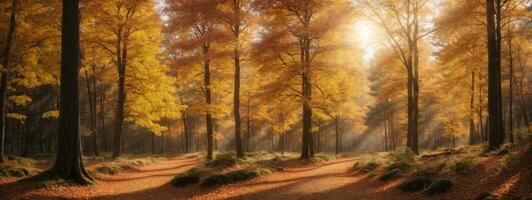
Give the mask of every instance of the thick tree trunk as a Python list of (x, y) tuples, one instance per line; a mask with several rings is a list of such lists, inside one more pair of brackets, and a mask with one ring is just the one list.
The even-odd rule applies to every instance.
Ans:
[(49, 170), (37, 176), (36, 178), (61, 178), (65, 180), (70, 180), (78, 183), (87, 184), (93, 181), (84, 167), (82, 157), (80, 127), (79, 92), (79, 74), (81, 61), (80, 46), (80, 19), (79, 0), (63, 0), (62, 32), (61, 68), (60, 101), (60, 107), (59, 128), (57, 154), (54, 166)]
[(489, 128), (489, 149), (494, 150), (500, 147), (504, 141), (504, 132), (502, 124), (502, 106), (501, 83), (501, 71), (500, 67), (501, 63), (500, 56), (500, 44), (501, 40), (500, 35), (500, 13), (500, 0), (496, 0), (497, 4), (496, 6), (494, 0), (486, 0), (487, 5), (486, 6), (487, 19), (488, 57), (489, 68), (488, 75), (488, 102), (489, 122), (488, 120)]
[(113, 153), (112, 157), (115, 159), (119, 157), (120, 157), (122, 148), (122, 134), (124, 115), (124, 109), (126, 97), (125, 88), (125, 68), (121, 67), (120, 66), (119, 73), (118, 87), (117, 109), (115, 115), (115, 130), (113, 144)]
[(1, 74), (2, 78), (0, 85), (0, 163), (3, 163), (5, 160), (4, 156), (5, 134), (5, 116), (7, 89), (7, 85), (9, 77), (9, 69), (11, 53), (12, 43), (16, 27), (16, 12), (17, 0), (12, 0), (12, 5), (9, 26), (5, 46), (2, 53), (2, 70)]

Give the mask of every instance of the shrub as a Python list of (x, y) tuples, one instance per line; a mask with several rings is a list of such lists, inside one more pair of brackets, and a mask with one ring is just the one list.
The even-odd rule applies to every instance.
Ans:
[(200, 179), (200, 172), (195, 169), (193, 169), (188, 171), (183, 174), (177, 176), (172, 179), (171, 184), (176, 187), (184, 187), (191, 184), (198, 183)]
[(414, 175), (408, 178), (399, 185), (399, 189), (400, 189), (403, 191), (409, 191), (413, 192), (414, 191), (418, 191), (423, 189), (430, 185), (431, 181), (430, 180), (427, 176), (419, 175)]
[(229, 153), (225, 153), (227, 154), (220, 154), (216, 156), (216, 158), (208, 162), (207, 163), (206, 165), (213, 168), (225, 168), (230, 167), (236, 164), (237, 160), (235, 156)]
[(436, 180), (430, 184), (426, 192), (427, 194), (431, 195), (435, 194), (442, 193), (449, 191), (453, 185), (454, 184), (450, 181), (445, 179), (438, 179)]
[(400, 172), (400, 170), (396, 168), (393, 169), (388, 171), (387, 171), (380, 176), (378, 180), (385, 181), (398, 177), (397, 176)]

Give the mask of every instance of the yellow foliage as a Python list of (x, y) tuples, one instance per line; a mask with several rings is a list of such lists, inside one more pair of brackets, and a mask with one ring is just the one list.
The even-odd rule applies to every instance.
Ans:
[(25, 95), (13, 95), (15, 96), (10, 96), (9, 99), (12, 102), (16, 105), (19, 106), (25, 106), (32, 102), (32, 100), (29, 96)]

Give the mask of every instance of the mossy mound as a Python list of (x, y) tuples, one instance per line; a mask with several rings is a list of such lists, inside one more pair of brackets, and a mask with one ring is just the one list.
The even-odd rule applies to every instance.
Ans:
[(171, 184), (176, 187), (184, 187), (189, 185), (192, 184), (198, 183), (200, 180), (200, 172), (194, 169), (188, 171), (187, 172), (177, 176), (172, 179)]
[(0, 167), (0, 177), (22, 177), (34, 175), (35, 173), (33, 169), (28, 167), (14, 166), (2, 166), (4, 167)]
[(225, 174), (216, 174), (214, 175), (208, 176), (202, 183), (201, 185), (204, 187), (208, 187), (222, 185), (231, 183), (231, 181), (229, 177)]
[(386, 181), (392, 179), (397, 178), (398, 175), (401, 171), (399, 169), (395, 168), (394, 169), (384, 172), (379, 178), (379, 180), (384, 181)]
[(361, 168), (361, 172), (364, 173), (368, 173), (374, 170), (378, 167), (378, 164), (375, 162), (372, 161), (367, 163)]
[(458, 160), (453, 163), (452, 164), (449, 169), (451, 172), (463, 175), (467, 175), (472, 173), (474, 170), (474, 166), (475, 162), (474, 161), (474, 157), (470, 156), (469, 156), (459, 160)]
[(118, 167), (108, 166), (107, 166), (103, 165), (105, 166), (101, 166), (97, 168), (96, 167), (96, 172), (104, 174), (113, 175), (117, 174), (120, 170)]
[(224, 153), (226, 154), (220, 154), (216, 155), (215, 159), (211, 160), (205, 164), (209, 167), (216, 168), (225, 168), (233, 166), (237, 163), (237, 159), (234, 155), (229, 153)]
[(243, 181), (250, 180), (254, 178), (258, 177), (259, 174), (255, 171), (249, 170), (238, 170), (236, 171), (230, 172), (226, 174), (231, 181), (232, 182), (238, 182)]
[(392, 169), (397, 169), (401, 171), (402, 172), (407, 172), (414, 168), (413, 167), (412, 165), (404, 162), (395, 162), (386, 167), (386, 170), (389, 171), (394, 170)]
[(431, 195), (435, 194), (444, 193), (448, 191), (452, 188), (453, 184), (450, 180), (444, 179), (437, 179), (430, 184), (426, 191), (427, 194)]
[(489, 192), (483, 192), (479, 194), (475, 200), (498, 200), (499, 198), (498, 196), (493, 194)]
[(412, 176), (408, 178), (403, 182), (399, 185), (399, 189), (400, 189), (403, 191), (410, 192), (419, 191), (425, 188), (431, 184), (431, 183), (430, 179), (426, 176)]
[(217, 186), (234, 183), (250, 180), (255, 178), (259, 176), (271, 173), (272, 172), (268, 170), (263, 168), (258, 168), (256, 169), (250, 169), (238, 170), (234, 171), (224, 174), (217, 174), (209, 176), (203, 180), (202, 184), (200, 184), (204, 187), (208, 187)]

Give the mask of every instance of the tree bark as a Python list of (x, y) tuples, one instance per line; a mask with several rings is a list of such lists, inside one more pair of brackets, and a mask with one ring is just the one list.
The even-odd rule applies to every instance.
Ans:
[(93, 180), (83, 166), (80, 127), (80, 122), (79, 97), (80, 93), (79, 86), (79, 77), (81, 61), (80, 46), (80, 19), (79, 0), (63, 0), (62, 17), (61, 69), (60, 100), (60, 107), (58, 143), (56, 159), (54, 166), (49, 170), (37, 176), (36, 178), (61, 178), (65, 180), (85, 184), (91, 183)]
[(475, 83), (475, 72), (474, 67), (472, 67), (471, 72), (471, 83), (470, 104), (469, 123), (469, 144), (472, 145), (476, 143), (476, 138), (474, 116), (474, 111)]
[(96, 110), (95, 106), (96, 102), (95, 103), (96, 96), (92, 94), (95, 94), (92, 90), (96, 88), (91, 89), (91, 85), (92, 85), (88, 74), (88, 70), (85, 70), (85, 75), (87, 90), (87, 92), (89, 100), (89, 104), (90, 120), (89, 119), (90, 124), (90, 128), (92, 135), (92, 145), (94, 153), (95, 156), (99, 156), (98, 143), (97, 131), (96, 124)]
[(235, 130), (235, 139), (236, 153), (238, 158), (244, 157), (244, 152), (242, 147), (241, 132), (240, 102), (240, 41), (240, 37), (241, 29), (240, 22), (241, 24), (240, 17), (240, 0), (233, 0), (232, 3), (234, 15), (234, 18), (232, 22), (232, 28), (234, 36), (234, 51), (233, 51), (235, 74), (234, 75), (234, 87), (233, 106)]
[(9, 26), (5, 46), (2, 53), (2, 70), (1, 74), (2, 78), (0, 85), (0, 163), (3, 163), (5, 160), (4, 156), (5, 134), (5, 125), (6, 121), (5, 120), (6, 107), (7, 85), (9, 77), (9, 69), (11, 53), (12, 45), (13, 40), (16, 27), (16, 12), (17, 0), (12, 0), (12, 3)]
[(489, 129), (489, 138), (488, 145), (490, 150), (494, 150), (500, 147), (504, 141), (504, 131), (502, 125), (502, 107), (501, 84), (501, 75), (500, 68), (501, 64), (500, 55), (501, 57), (500, 46), (501, 41), (500, 32), (500, 22), (501, 4), (500, 0), (486, 0), (487, 25), (488, 51), (488, 70), (488, 88)]
[(511, 16), (508, 16), (508, 20), (509, 22), (507, 26), (508, 26), (508, 38), (509, 58), (508, 62), (509, 66), (509, 101), (508, 99), (509, 107), (508, 109), (509, 113), (509, 123), (508, 127), (509, 138), (511, 143), (514, 143), (513, 124), (513, 90), (514, 80), (513, 57), (512, 42), (513, 36), (512, 38), (511, 20)]
[(209, 58), (207, 58), (208, 48), (204, 48), (204, 57), (205, 55), (204, 62), (204, 81), (205, 95), (207, 108), (206, 115), (206, 119), (207, 141), (207, 159), (211, 160), (212, 158), (213, 160), (213, 121), (212, 116), (209, 109), (212, 103), (211, 88), (210, 62)]

